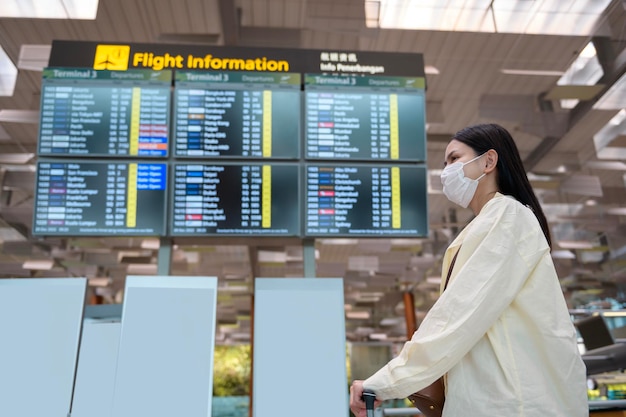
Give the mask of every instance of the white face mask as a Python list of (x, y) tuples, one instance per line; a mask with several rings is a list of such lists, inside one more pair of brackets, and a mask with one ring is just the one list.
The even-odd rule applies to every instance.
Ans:
[(441, 181), (443, 185), (443, 192), (450, 201), (459, 205), (465, 208), (467, 208), (474, 195), (478, 185), (479, 180), (487, 174), (483, 173), (481, 176), (474, 180), (466, 177), (463, 168), (465, 165), (475, 161), (485, 154), (482, 154), (465, 163), (459, 161), (451, 164), (445, 167), (441, 174)]

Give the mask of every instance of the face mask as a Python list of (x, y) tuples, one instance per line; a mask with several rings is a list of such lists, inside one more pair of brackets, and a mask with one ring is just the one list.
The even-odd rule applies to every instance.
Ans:
[(450, 201), (463, 207), (463, 208), (467, 208), (474, 195), (478, 185), (479, 180), (487, 174), (484, 173), (476, 179), (467, 178), (464, 173), (463, 168), (465, 165), (475, 161), (485, 154), (482, 154), (467, 162), (456, 162), (446, 166), (441, 175), (441, 179), (443, 186), (443, 192)]

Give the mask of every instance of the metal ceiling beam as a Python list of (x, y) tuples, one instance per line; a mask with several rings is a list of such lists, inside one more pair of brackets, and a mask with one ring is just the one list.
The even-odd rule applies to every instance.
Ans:
[[(597, 38), (593, 38), (594, 45), (598, 44), (598, 57), (600, 64), (604, 71), (604, 76), (596, 83), (604, 85), (603, 89), (598, 93), (594, 99), (585, 101), (580, 101), (577, 106), (573, 108), (569, 114), (569, 119), (567, 123), (566, 131), (572, 131), (587, 113), (592, 110), (595, 104), (626, 72), (626, 47), (614, 59), (612, 53), (608, 52), (610, 40)], [(542, 141), (524, 161), (525, 168), (530, 171), (540, 160), (552, 150), (560, 140), (562, 136), (546, 136)], [(540, 105), (542, 101), (540, 97), (539, 103), (542, 111), (550, 109)]]
[(220, 14), (220, 18), (222, 23), (222, 29), (224, 45), (229, 46), (235, 46), (239, 44), (240, 40), (240, 9), (236, 7), (234, 0), (218, 0), (218, 6)]
[[(541, 142), (527, 157), (523, 162), (526, 170), (531, 171), (542, 158), (557, 144), (564, 132), (559, 135), (544, 135)], [(554, 109), (551, 101), (544, 99), (545, 92), (538, 97), (538, 106), (541, 113), (545, 115), (554, 115)], [(544, 124), (550, 124), (553, 119), (548, 116), (543, 118)], [(548, 127), (546, 131), (550, 130)], [(554, 123), (558, 123), (555, 120)]]
[[(605, 86), (594, 99), (586, 101), (582, 101), (572, 110), (570, 119), (569, 130), (571, 130), (593, 107), (596, 103), (626, 72), (626, 48), (624, 48), (612, 62), (601, 62), (601, 67), (608, 69), (608, 70), (597, 83)], [(598, 57), (600, 60), (600, 55)]]

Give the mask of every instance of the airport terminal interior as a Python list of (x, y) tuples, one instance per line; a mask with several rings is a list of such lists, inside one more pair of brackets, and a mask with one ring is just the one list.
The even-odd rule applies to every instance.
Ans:
[[(0, 279), (87, 277), (87, 305), (118, 305), (123, 302), (127, 276), (204, 276), (217, 278), (215, 345), (236, 348), (252, 343), (255, 278), (342, 278), (343, 284), (346, 341), (355, 345), (390, 346), (392, 354), (407, 338), (407, 294), (418, 324), (439, 296), (443, 252), (460, 230), (472, 220), (473, 213), (450, 202), (443, 193), (440, 179), (446, 146), (456, 131), (475, 123), (498, 123), (510, 131), (519, 149), (529, 178), (549, 221), (553, 241), (552, 256), (573, 321), (602, 316), (585, 340), (581, 330), (580, 352), (596, 347), (591, 341), (608, 326), (610, 346), (626, 338), (626, 0), (127, 0), (37, 1), (3, 0), (0, 5)], [(409, 68), (401, 74), (424, 78), (425, 118), (424, 197), (421, 202), (427, 228), (416, 234), (382, 236), (339, 234), (264, 236), (260, 234), (92, 234), (34, 233), (37, 165), (41, 160), (42, 81), (55, 41), (73, 41), (113, 45), (157, 45), (162, 50), (184, 48), (218, 56), (221, 48), (241, 48), (264, 55), (266, 50), (283, 49), (311, 53), (331, 68), (367, 52), (421, 56), (423, 68)], [(624, 399), (626, 379), (615, 390), (610, 399)], [(272, 214), (275, 219), (301, 207), (282, 207), (285, 212)], [(589, 389), (600, 398), (609, 394)], [(281, 332), (287, 335), (295, 329), (284, 327)]]

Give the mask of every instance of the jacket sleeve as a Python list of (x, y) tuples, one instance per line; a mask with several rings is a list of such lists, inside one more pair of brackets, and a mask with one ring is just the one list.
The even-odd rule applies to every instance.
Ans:
[(427, 386), (447, 372), (479, 341), (513, 301), (537, 263), (550, 251), (535, 215), (526, 207), (507, 197), (493, 198), (468, 227), (448, 287), (430, 310), (410, 341), (406, 342), (399, 355), (364, 382), (364, 387), (371, 389), (382, 399), (403, 398)]

